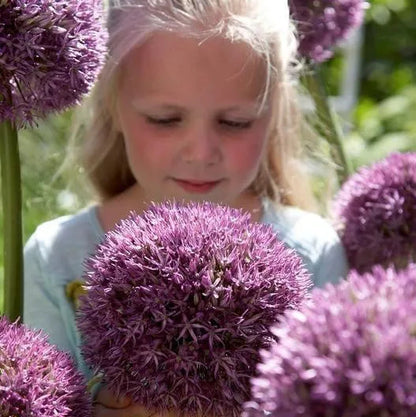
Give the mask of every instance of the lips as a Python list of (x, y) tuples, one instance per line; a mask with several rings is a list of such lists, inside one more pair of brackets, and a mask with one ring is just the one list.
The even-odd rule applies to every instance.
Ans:
[(174, 182), (187, 192), (196, 193), (205, 193), (210, 191), (216, 187), (221, 181), (220, 180), (214, 181), (205, 181), (174, 179)]

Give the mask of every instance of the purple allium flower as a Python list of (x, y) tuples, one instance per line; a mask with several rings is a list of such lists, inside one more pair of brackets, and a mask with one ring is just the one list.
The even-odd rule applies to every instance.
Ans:
[(311, 1), (299, 0), (289, 0), (289, 3), (292, 17), (297, 27), (299, 39), (299, 51), (301, 55), (316, 62), (321, 62), (326, 60), (332, 56), (332, 48), (343, 40), (347, 38), (351, 30), (361, 24), (367, 4), (364, 0), (315, 0)]
[(250, 216), (239, 210), (208, 203), (192, 203), (188, 205), (167, 203), (152, 206), (141, 216), (132, 215), (108, 234), (94, 256), (87, 261), (87, 295), (81, 298), (79, 325), (84, 341), (83, 352), (88, 363), (105, 375), (105, 383), (114, 391), (131, 397), (134, 401), (160, 412), (171, 410), (183, 415), (238, 416), (242, 405), (248, 398), (250, 390), (249, 378), (254, 374), (260, 348), (268, 346), (272, 339), (269, 329), (278, 316), (288, 309), (297, 308), (305, 296), (310, 285), (309, 275), (296, 254), (281, 243), (270, 226), (250, 223)]
[(0, 2), (0, 121), (9, 120), (19, 126), (33, 122), (36, 117), (43, 116), (50, 112), (62, 110), (76, 103), (82, 95), (89, 91), (104, 61), (106, 50), (107, 35), (104, 26), (103, 2), (99, 0), (8, 0)]
[(407, 265), (409, 261), (416, 260), (416, 153), (394, 153), (369, 167), (362, 168), (345, 182), (335, 199), (334, 206), (335, 215), (339, 220), (341, 229), (340, 233), (351, 266), (361, 272), (368, 270), (375, 264), (381, 264), (386, 266), (392, 263), (397, 267), (402, 267)]
[(356, 272), (351, 273), (348, 279), (337, 286), (329, 285), (323, 290), (314, 290), (312, 298), (305, 303), (301, 311), (288, 313), (273, 330), (279, 341), (269, 349), (261, 352), (262, 362), (257, 366), (261, 376), (252, 379), (252, 400), (246, 404), (244, 417), (258, 417), (267, 415), (273, 417), (416, 417), (416, 340), (415, 336), (416, 298), (416, 264), (400, 272), (391, 269), (385, 270), (378, 266), (368, 273), (361, 276)]
[(92, 409), (91, 400), (86, 389), (86, 385), (82, 376), (75, 368), (68, 354), (59, 351), (46, 341), (46, 336), (39, 332), (30, 330), (24, 326), (16, 323), (11, 323), (3, 316), (0, 320), (0, 417), (87, 417), (92, 416)]

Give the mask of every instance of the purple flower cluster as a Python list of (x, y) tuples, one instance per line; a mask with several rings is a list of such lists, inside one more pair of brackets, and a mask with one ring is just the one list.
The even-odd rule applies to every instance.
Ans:
[(279, 324), (272, 329), (279, 340), (267, 351), (262, 351), (262, 361), (258, 368), (261, 376), (252, 380), (252, 401), (246, 404), (244, 417), (334, 417), (348, 417), (352, 416), (369, 417), (414, 417), (416, 413), (416, 347), (415, 328), (416, 306), (416, 265), (411, 265), (405, 270), (397, 272), (393, 269), (385, 270), (378, 266), (372, 272), (360, 276), (356, 271), (350, 274), (349, 279), (338, 286), (329, 286), (324, 290), (316, 290), (300, 312), (289, 312)]
[(105, 59), (107, 34), (104, 28), (103, 2), (98, 0), (8, 0), (0, 2), (0, 121), (9, 120), (19, 126), (33, 122), (36, 117), (43, 116), (50, 112), (62, 110), (76, 103), (82, 95), (89, 91)]
[(374, 265), (379, 264), (386, 266), (392, 263), (397, 267), (404, 267), (411, 261), (416, 259), (416, 153), (394, 153), (369, 167), (364, 167), (346, 181), (336, 197), (334, 204), (334, 211), (340, 222), (341, 229), (340, 233), (351, 266), (361, 272), (368, 270)]
[(301, 55), (316, 62), (321, 62), (326, 60), (332, 56), (332, 48), (347, 37), (352, 29), (361, 24), (367, 3), (362, 0), (316, 0), (312, 1), (298, 0), (289, 0), (289, 3), (292, 17), (297, 27), (299, 39), (299, 51)]
[(105, 382), (115, 392), (130, 396), (133, 400), (159, 412), (171, 410), (183, 415), (201, 415), (237, 417), (250, 392), (250, 377), (254, 374), (260, 348), (268, 346), (273, 338), (269, 328), (286, 309), (298, 308), (312, 282), (300, 258), (280, 242), (270, 226), (251, 223), (249, 215), (239, 210), (208, 203), (191, 203), (187, 205), (166, 203), (152, 206), (140, 216), (132, 215), (108, 234), (94, 256), (87, 261), (87, 295), (81, 298), (78, 322), (83, 338), (83, 352), (88, 363), (105, 375)]
[(3, 316), (0, 320), (0, 417), (11, 417), (15, 416), (24, 417), (87, 417), (92, 416), (92, 407), (90, 398), (86, 390), (86, 386), (82, 376), (76, 370), (69, 356), (48, 343), (45, 336), (16, 323), (11, 323)]

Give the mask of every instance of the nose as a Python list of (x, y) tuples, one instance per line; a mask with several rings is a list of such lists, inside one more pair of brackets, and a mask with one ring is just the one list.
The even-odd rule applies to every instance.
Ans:
[(185, 134), (184, 145), (182, 151), (182, 157), (185, 162), (190, 163), (195, 163), (207, 165), (216, 165), (221, 159), (221, 142), (218, 134), (214, 128), (204, 123), (196, 123), (192, 126), (190, 126)]

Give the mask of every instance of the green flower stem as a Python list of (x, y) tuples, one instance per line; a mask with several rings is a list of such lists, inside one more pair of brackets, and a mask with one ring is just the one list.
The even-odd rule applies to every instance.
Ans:
[(21, 191), (20, 161), (17, 130), (12, 125), (9, 121), (5, 121), (0, 124), (0, 148), (2, 201), (3, 207), (4, 255), (4, 312), (9, 319), (13, 321), (22, 316), (23, 310), (23, 259), (22, 236)]
[(343, 142), (343, 135), (335, 114), (329, 103), (328, 97), (324, 83), (318, 69), (316, 69), (304, 75), (302, 81), (310, 94), (315, 105), (316, 114), (318, 119), (314, 126), (320, 135), (324, 137), (329, 144), (331, 151), (331, 155), (334, 161), (339, 167), (337, 174), (340, 186), (352, 172), (351, 164), (344, 149)]

